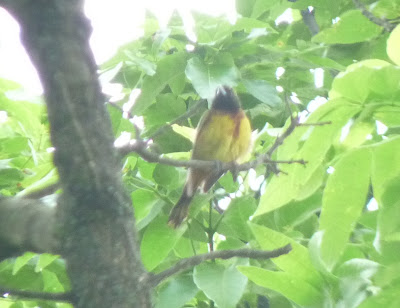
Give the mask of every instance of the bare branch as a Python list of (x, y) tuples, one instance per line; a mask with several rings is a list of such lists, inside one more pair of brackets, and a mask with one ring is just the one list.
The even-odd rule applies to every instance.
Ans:
[(395, 25), (390, 23), (387, 19), (379, 18), (372, 14), (365, 6), (360, 0), (353, 0), (354, 5), (362, 12), (362, 14), (372, 22), (379, 26), (383, 27), (387, 32), (391, 32), (395, 27)]
[(207, 260), (222, 259), (227, 259), (235, 257), (247, 258), (256, 259), (266, 259), (275, 258), (289, 253), (292, 248), (290, 244), (287, 245), (274, 250), (267, 251), (247, 249), (228, 250), (216, 251), (191, 257), (189, 258), (183, 259), (168, 269), (155, 275), (149, 277), (150, 285), (155, 286), (165, 279), (186, 269), (191, 268)]
[(47, 300), (61, 302), (73, 302), (74, 300), (72, 293), (55, 293), (37, 292), (33, 291), (21, 290), (0, 286), (0, 294), (7, 294), (7, 298), (9, 296), (28, 299), (32, 299)]

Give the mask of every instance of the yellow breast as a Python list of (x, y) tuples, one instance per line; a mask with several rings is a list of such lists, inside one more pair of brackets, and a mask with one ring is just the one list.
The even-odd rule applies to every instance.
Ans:
[(247, 154), (250, 148), (251, 140), (251, 126), (249, 121), (242, 109), (237, 113), (231, 114), (221, 111), (213, 110), (208, 112), (203, 117), (199, 125), (192, 156), (193, 159), (210, 160), (219, 160), (224, 162), (239, 161)]

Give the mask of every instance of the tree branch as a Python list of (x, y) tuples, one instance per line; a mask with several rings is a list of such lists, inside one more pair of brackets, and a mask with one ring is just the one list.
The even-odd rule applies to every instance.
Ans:
[[(147, 149), (148, 143), (141, 139), (132, 140), (127, 144), (117, 149), (123, 155), (133, 152), (137, 153), (141, 157), (148, 162), (164, 164), (176, 167), (195, 168), (217, 168), (217, 169), (225, 172), (230, 170), (233, 172), (246, 171), (259, 165), (264, 164), (276, 165), (277, 164), (292, 164), (296, 163), (305, 165), (307, 163), (303, 160), (271, 160), (271, 157), (274, 152), (294, 130), (297, 126), (319, 126), (331, 124), (331, 122), (329, 121), (317, 123), (298, 123), (297, 118), (293, 118), (289, 126), (282, 135), (277, 137), (274, 143), (268, 151), (254, 160), (238, 165), (235, 162), (225, 163), (218, 161), (213, 161), (191, 160), (187, 161), (171, 159), (155, 153)], [(137, 138), (141, 134), (137, 134)]]
[(14, 297), (14, 296), (19, 298), (30, 299), (47, 300), (61, 302), (73, 302), (74, 300), (73, 294), (68, 292), (69, 293), (55, 293), (37, 292), (33, 291), (21, 290), (0, 286), (0, 294), (7, 294), (7, 298), (9, 296)]
[(150, 285), (155, 286), (165, 279), (186, 269), (191, 268), (207, 260), (222, 259), (227, 259), (235, 257), (247, 258), (256, 259), (266, 259), (275, 258), (289, 253), (292, 248), (290, 244), (287, 245), (274, 250), (268, 251), (245, 249), (229, 250), (215, 251), (208, 253), (199, 255), (184, 259), (178, 262), (173, 266), (166, 270), (155, 275), (149, 276)]
[(317, 23), (315, 18), (314, 11), (311, 12), (307, 9), (303, 10), (301, 10), (301, 15), (305, 25), (306, 25), (311, 33), (312, 37), (313, 36), (319, 33), (320, 29), (318, 23)]
[[(292, 163), (306, 164), (305, 160), (273, 160), (269, 159), (269, 153), (260, 156), (256, 159), (252, 161), (238, 165), (234, 162), (226, 163), (218, 161), (190, 160), (187, 161), (171, 159), (157, 154), (146, 149), (147, 144), (144, 142), (133, 140), (130, 144), (119, 148), (122, 153), (126, 153), (135, 152), (146, 161), (154, 163), (158, 163), (172, 166), (176, 167), (195, 168), (216, 168), (222, 171), (246, 171), (259, 165), (264, 163), (271, 164), (283, 163), (284, 164), (294, 164)], [(287, 137), (285, 133), (283, 138), (277, 138), (278, 142), (280, 142)]]
[(60, 253), (61, 244), (59, 240), (55, 235), (55, 207), (51, 207), (38, 200), (19, 198), (0, 198), (0, 260), (18, 255), (26, 251), (32, 251), (38, 253), (44, 253), (44, 252), (56, 254)]

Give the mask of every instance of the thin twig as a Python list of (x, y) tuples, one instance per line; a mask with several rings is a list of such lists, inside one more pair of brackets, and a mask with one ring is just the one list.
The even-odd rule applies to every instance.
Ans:
[(63, 293), (53, 293), (41, 292), (22, 290), (10, 288), (7, 288), (3, 286), (0, 286), (0, 294), (7, 294), (7, 296), (13, 296), (28, 299), (33, 299), (48, 300), (60, 302), (72, 302), (74, 301), (74, 297), (72, 293), (71, 292)]
[(360, 0), (353, 0), (354, 5), (360, 10), (362, 14), (372, 22), (379, 26), (383, 27), (387, 32), (391, 32), (395, 27), (395, 25), (390, 23), (387, 19), (379, 18), (372, 14), (365, 6)]
[(184, 259), (178, 262), (173, 266), (166, 270), (150, 277), (149, 282), (151, 286), (155, 286), (165, 279), (186, 269), (191, 268), (207, 260), (222, 259), (227, 259), (235, 257), (247, 258), (256, 259), (266, 259), (275, 258), (289, 253), (292, 248), (290, 244), (287, 245), (274, 250), (267, 251), (247, 249), (228, 250), (216, 251), (205, 254), (203, 254)]

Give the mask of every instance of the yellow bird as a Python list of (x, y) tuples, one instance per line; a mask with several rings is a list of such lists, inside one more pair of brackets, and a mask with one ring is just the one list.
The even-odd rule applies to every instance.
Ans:
[[(192, 153), (192, 159), (199, 160), (229, 162), (240, 162), (249, 151), (251, 144), (251, 127), (249, 119), (241, 108), (239, 99), (231, 88), (227, 86), (223, 86), (217, 90), (210, 109), (204, 113), (198, 125)], [(206, 193), (222, 175), (224, 173), (213, 168), (190, 168), (188, 174), (182, 195), (172, 210), (169, 217), (169, 225), (175, 228), (179, 226), (187, 216), (190, 203), (199, 187)]]

